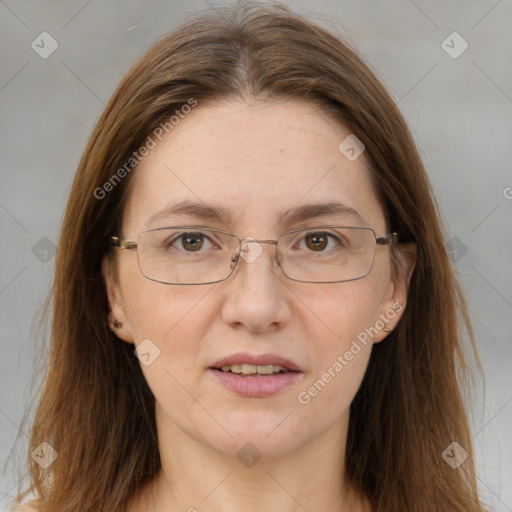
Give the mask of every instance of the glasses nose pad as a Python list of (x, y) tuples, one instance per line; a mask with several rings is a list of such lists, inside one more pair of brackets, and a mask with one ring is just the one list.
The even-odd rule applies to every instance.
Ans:
[(251, 237), (244, 239), (241, 243), (239, 249), (239, 255), (245, 262), (250, 264), (257, 260), (263, 252), (263, 248), (257, 240)]
[(230, 269), (231, 271), (235, 268), (238, 261), (240, 257), (240, 254), (238, 253), (233, 253), (230, 260)]

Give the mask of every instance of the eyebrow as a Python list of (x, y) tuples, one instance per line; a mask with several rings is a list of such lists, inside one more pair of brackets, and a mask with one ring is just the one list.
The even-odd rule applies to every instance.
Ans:
[[(360, 222), (366, 224), (362, 216), (353, 208), (338, 202), (330, 202), (326, 203), (310, 204), (288, 209), (281, 212), (278, 217), (277, 224), (283, 225), (296, 223), (318, 217), (325, 217), (342, 218), (351, 217)], [(225, 225), (230, 225), (230, 221), (232, 214), (229, 209), (214, 205), (208, 205), (188, 200), (186, 200), (173, 205), (167, 206), (149, 217), (144, 225), (148, 226), (156, 220), (172, 216), (186, 216), (210, 222), (215, 221), (223, 223)]]

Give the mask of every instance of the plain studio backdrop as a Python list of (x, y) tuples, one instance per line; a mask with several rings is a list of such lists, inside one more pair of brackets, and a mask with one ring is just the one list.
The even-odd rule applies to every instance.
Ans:
[[(312, 14), (314, 20), (347, 39), (359, 50), (397, 101), (415, 137), (438, 198), (448, 236), (452, 262), (458, 270), (467, 295), (485, 374), (486, 388), (472, 400), (472, 428), (477, 457), (478, 479), (483, 498), (497, 512), (512, 512), (512, 334), (512, 148), (512, 0), (432, 1), (423, 0), (363, 1), (334, 0), (286, 1), (296, 12)], [(49, 290), (60, 223), (74, 173), (89, 134), (123, 73), (162, 34), (172, 29), (193, 12), (228, 3), (198, 0), (107, 0), (39, 1), (1, 0), (0, 5), (1, 62), (0, 73), (0, 142), (2, 154), (0, 195), (1, 257), (0, 290), (0, 462), (2, 467), (19, 432), (22, 415), (27, 403), (27, 385), (38, 360), (40, 343), (31, 326)], [(10, 464), (0, 473), (0, 506), (5, 506), (14, 495), (14, 472)], [(28, 432), (21, 431), (22, 444)]]

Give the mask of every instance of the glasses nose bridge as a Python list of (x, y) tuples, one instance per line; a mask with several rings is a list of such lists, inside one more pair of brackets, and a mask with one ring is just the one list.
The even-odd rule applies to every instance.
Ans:
[(270, 244), (277, 245), (277, 240), (270, 240), (272, 239), (264, 240), (260, 240), (249, 238), (241, 241), (242, 243), (246, 242), (247, 243), (253, 242), (254, 243), (266, 243)]
[[(266, 244), (275, 245), (276, 249), (273, 259), (274, 266), (280, 265), (279, 259), (277, 251), (278, 240), (268, 239), (263, 239), (261, 240), (250, 237), (247, 237), (243, 239), (239, 239), (239, 246), (238, 255), (239, 257), (244, 250), (244, 245), (251, 243), (262, 244)], [(245, 258), (243, 257), (241, 258), (251, 263), (260, 255), (253, 259), (251, 258)], [(236, 262), (237, 264), (240, 258), (236, 258)], [(262, 248), (260, 254), (263, 252)]]
[(251, 237), (247, 237), (243, 239), (238, 239), (239, 241), (239, 245), (241, 248), (244, 244), (249, 243), (254, 243), (263, 244), (263, 243), (275, 245), (277, 246), (278, 242), (278, 240), (274, 240), (270, 239), (262, 240), (255, 239)]

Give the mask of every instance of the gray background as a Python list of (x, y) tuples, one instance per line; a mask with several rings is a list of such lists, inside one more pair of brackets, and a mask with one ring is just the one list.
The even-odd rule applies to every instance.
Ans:
[[(313, 14), (321, 24), (349, 38), (372, 66), (401, 107), (415, 137), (437, 193), (456, 265), (468, 298), (485, 373), (486, 389), (477, 378), (472, 422), (481, 491), (493, 511), (512, 512), (512, 446), (510, 435), (512, 420), (512, 293), (510, 264), (512, 260), (512, 218), (511, 127), (512, 111), (511, 42), (512, 0), (451, 1), (401, 0), (384, 2), (378, 1), (295, 0), (290, 4), (296, 11)], [(80, 156), (92, 128), (118, 82), (130, 64), (160, 36), (195, 11), (209, 6), (202, 0), (174, 1), (78, 1), (0, 0), (1, 67), (0, 72), (0, 143), (2, 151), (0, 202), (1, 269), (0, 278), (0, 432), (0, 464), (6, 460), (20, 426), (20, 421), (27, 402), (27, 384), (38, 361), (37, 350), (40, 342), (30, 327), (48, 292), (53, 272), (53, 253), (68, 192)], [(469, 48), (455, 60), (443, 49), (442, 42), (455, 30), (468, 42)], [(30, 45), (45, 30), (59, 43), (56, 51), (44, 60)], [(9, 464), (0, 474), (0, 506), (13, 497), (14, 472)], [(462, 41), (447, 42), (458, 51)], [(26, 429), (19, 435), (25, 441)]]

